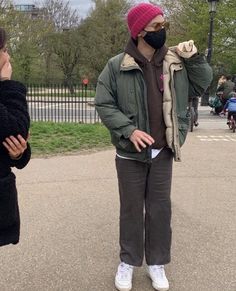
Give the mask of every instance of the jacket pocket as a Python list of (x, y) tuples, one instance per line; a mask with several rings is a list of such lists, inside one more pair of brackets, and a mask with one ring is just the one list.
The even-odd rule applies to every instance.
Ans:
[(189, 122), (190, 118), (188, 114), (188, 111), (183, 111), (185, 112), (180, 112), (182, 113), (178, 115), (178, 122), (179, 138), (179, 143), (181, 147), (184, 143), (185, 142), (189, 127)]
[(18, 208), (17, 193), (15, 181), (15, 175), (11, 172), (7, 177), (1, 178), (0, 179), (0, 230), (6, 229), (7, 228), (19, 222), (19, 213)]
[(122, 137), (124, 136), (119, 136), (115, 134), (112, 133), (111, 136), (111, 140), (113, 145), (117, 148), (127, 152), (133, 153), (137, 153), (137, 151), (135, 147), (131, 141), (127, 138)]

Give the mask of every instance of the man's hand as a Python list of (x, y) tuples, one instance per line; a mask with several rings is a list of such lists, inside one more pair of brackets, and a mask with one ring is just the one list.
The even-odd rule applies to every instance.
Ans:
[(148, 134), (140, 130), (134, 130), (130, 137), (129, 138), (134, 145), (137, 151), (140, 152), (141, 152), (142, 148), (146, 148), (147, 145), (151, 146), (154, 142), (154, 139)]
[(27, 146), (27, 140), (26, 140), (20, 135), (18, 135), (16, 139), (14, 136), (7, 137), (3, 143), (4, 147), (8, 150), (10, 158), (13, 159), (19, 159), (22, 155), (25, 150), (26, 150)]
[(192, 40), (188, 40), (190, 41), (184, 41), (186, 42), (179, 43), (176, 49), (177, 54), (181, 57), (184, 58), (189, 58), (193, 56), (193, 55), (197, 53), (197, 49), (195, 45), (194, 46), (194, 41)]

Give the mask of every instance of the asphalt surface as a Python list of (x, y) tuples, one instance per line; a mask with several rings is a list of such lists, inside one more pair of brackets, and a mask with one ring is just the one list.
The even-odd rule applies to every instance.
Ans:
[(41, 98), (37, 99), (29, 97), (28, 102), (30, 118), (34, 121), (42, 121), (65, 122), (73, 122), (90, 123), (99, 122), (99, 118), (94, 106), (94, 98), (85, 97), (79, 98), (62, 96), (61, 98), (55, 97)]
[[(68, 156), (61, 156), (44, 159), (32, 159), (28, 167), (21, 171), (16, 171), (22, 224), (20, 244), (13, 246), (0, 247), (0, 291), (34, 291), (38, 290), (63, 291), (114, 291), (114, 277), (119, 259), (118, 233), (119, 203), (117, 183), (114, 161), (114, 149)], [(236, 192), (235, 188), (236, 168), (236, 135), (227, 130), (225, 118), (210, 115), (208, 108), (204, 107), (200, 109), (200, 125), (190, 133), (182, 150), (182, 162), (174, 164), (172, 191), (173, 213), (172, 225), (173, 229), (172, 262), (165, 268), (170, 282), (170, 291), (236, 291)], [(145, 266), (135, 269), (133, 285), (133, 290), (140, 291), (153, 290), (150, 282), (145, 273)]]

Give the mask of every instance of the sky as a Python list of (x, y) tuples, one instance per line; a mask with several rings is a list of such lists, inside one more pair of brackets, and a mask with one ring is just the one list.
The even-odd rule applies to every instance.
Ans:
[[(70, 0), (71, 6), (73, 9), (77, 9), (81, 17), (86, 17), (87, 13), (88, 15), (89, 10), (92, 6), (92, 1), (88, 0)], [(30, 0), (13, 0), (15, 4), (33, 4), (38, 1)]]
[[(82, 18), (85, 18), (87, 15), (89, 11), (92, 6), (92, 1), (90, 0), (70, 0), (71, 6), (73, 9), (77, 9), (79, 14)], [(14, 0), (14, 3), (17, 4), (34, 4), (35, 1), (33, 0)], [(136, 2), (147, 2), (149, 1), (142, 0), (137, 0)]]

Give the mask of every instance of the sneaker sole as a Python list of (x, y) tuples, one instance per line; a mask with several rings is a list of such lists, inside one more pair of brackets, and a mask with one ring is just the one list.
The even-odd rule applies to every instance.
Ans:
[(132, 289), (132, 285), (131, 285), (127, 287), (126, 287), (119, 285), (120, 284), (115, 281), (115, 286), (117, 290), (122, 291), (130, 291)]
[(155, 284), (152, 279), (149, 273), (147, 271), (147, 276), (149, 277), (152, 282), (152, 286), (155, 290), (162, 291), (168, 291), (169, 289), (169, 287), (160, 287)]

